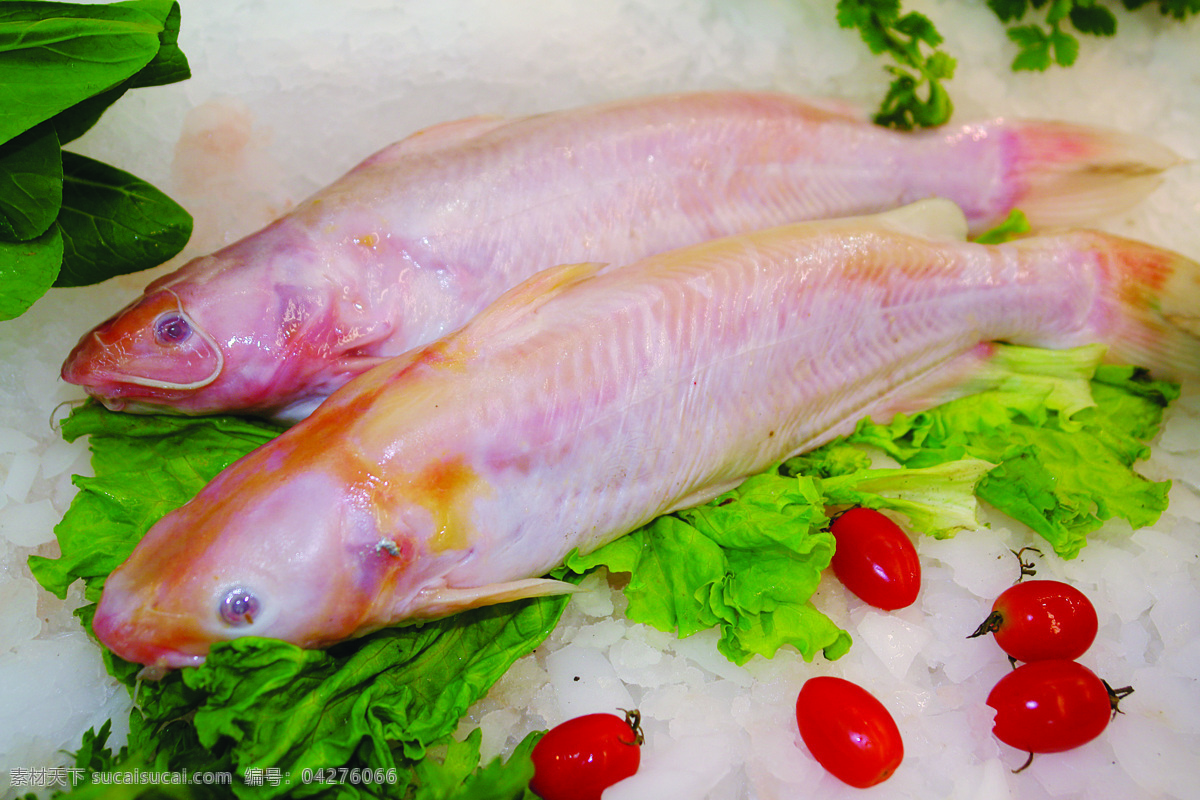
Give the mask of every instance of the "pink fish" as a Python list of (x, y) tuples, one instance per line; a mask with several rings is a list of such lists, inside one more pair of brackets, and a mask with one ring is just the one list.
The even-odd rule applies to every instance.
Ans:
[(948, 197), (964, 208), (973, 230), (989, 226), (1019, 205), (1038, 226), (1072, 223), (1131, 204), (1157, 185), (1156, 173), (1176, 160), (1165, 148), (1122, 134), (1057, 123), (1004, 121), (960, 125), (930, 133), (904, 134), (874, 126), (846, 108), (779, 95), (727, 92), (648, 98), (519, 119), (471, 118), (423, 131), (379, 152), (263, 230), (151, 283), (139, 299), (83, 337), (63, 365), (62, 376), (115, 410), (259, 414), (290, 421), (303, 417), (335, 388), (383, 360), (456, 329), (509, 288), (549, 265), (587, 261), (622, 264), (684, 245), (800, 220), (871, 213), (930, 196)]
[(229, 467), (191, 501), (153, 526), (126, 562), (109, 576), (93, 624), (98, 637), (119, 656), (161, 669), (201, 663), (212, 643), (255, 634), (317, 648), (407, 619), (435, 617), (479, 605), (562, 590), (562, 584), (541, 577), (575, 547), (586, 553), (662, 514), (705, 501), (774, 463), (847, 431), (865, 414), (881, 420), (958, 386), (993, 340), (1052, 347), (1107, 341), (1115, 358), (1194, 375), (1200, 373), (1200, 264), (1150, 246), (1094, 232), (1075, 232), (991, 246), (963, 242), (965, 222), (953, 204), (936, 199), (872, 218), (801, 224), (705, 243), (609, 270), (586, 264), (549, 269), (519, 285), (459, 330), (360, 375), (289, 431)]

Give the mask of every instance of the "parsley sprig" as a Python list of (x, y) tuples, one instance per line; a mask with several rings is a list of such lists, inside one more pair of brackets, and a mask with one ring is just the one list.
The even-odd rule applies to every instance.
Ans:
[[(1007, 37), (1018, 46), (1019, 51), (1011, 66), (1014, 71), (1029, 70), (1045, 71), (1053, 64), (1066, 67), (1075, 63), (1079, 50), (1079, 40), (1066, 28), (1071, 27), (1080, 34), (1105, 37), (1115, 36), (1117, 29), (1117, 18), (1108, 8), (1094, 0), (987, 0), (987, 4), (1001, 21), (1006, 23), (1022, 21), (1029, 12), (1044, 12), (1044, 25), (1036, 22), (1009, 26)], [(1161, 14), (1182, 20), (1191, 14), (1200, 13), (1200, 0), (1156, 0)], [(1152, 0), (1121, 0), (1126, 10), (1135, 11), (1149, 4)]]
[(1063, 27), (1068, 24), (1080, 33), (1098, 36), (1114, 36), (1118, 21), (1108, 8), (1096, 4), (1094, 0), (988, 0), (988, 5), (1001, 21), (1006, 23), (1022, 20), (1030, 10), (1045, 12), (1045, 26), (1035, 23), (1010, 26), (1007, 31), (1008, 38), (1020, 48), (1011, 65), (1013, 71), (1032, 70), (1044, 71), (1054, 63), (1060, 66), (1070, 66), (1075, 62), (1079, 49), (1078, 39)]
[[(942, 82), (952, 79), (956, 60), (939, 48), (944, 40), (932, 21), (920, 13), (903, 11), (901, 0), (838, 0), (837, 19), (842, 28), (855, 28), (874, 55), (889, 55), (894, 63), (885, 67), (894, 78), (873, 121), (888, 127), (907, 130), (917, 127), (932, 127), (948, 122), (954, 107)], [(1074, 33), (1111, 38), (1117, 32), (1117, 16), (1098, 0), (986, 0), (987, 5), (1007, 28), (1007, 36), (1019, 49), (1010, 66), (1015, 71), (1043, 71), (1055, 64), (1066, 67), (1074, 63), (1081, 47)], [(1200, 12), (1200, 0), (1119, 0), (1127, 11), (1136, 11), (1147, 5), (1157, 5), (1161, 14), (1181, 21)], [(1040, 16), (1040, 21), (1024, 22), (1027, 16)]]
[(938, 48), (944, 39), (928, 18), (916, 12), (901, 13), (900, 0), (838, 0), (837, 19), (842, 28), (857, 28), (863, 40), (874, 54), (888, 54), (895, 63), (887, 67), (893, 80), (877, 114), (873, 118), (877, 124), (902, 130), (940, 125), (950, 119), (954, 105), (941, 81), (952, 79), (956, 61)]

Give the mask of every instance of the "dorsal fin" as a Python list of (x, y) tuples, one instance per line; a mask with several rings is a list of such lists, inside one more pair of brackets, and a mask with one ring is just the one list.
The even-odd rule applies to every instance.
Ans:
[(414, 155), (426, 155), (450, 148), (481, 135), (510, 122), (509, 118), (497, 115), (479, 115), (433, 125), (415, 132), (403, 139), (383, 148), (363, 161), (359, 167), (393, 162), (398, 159)]

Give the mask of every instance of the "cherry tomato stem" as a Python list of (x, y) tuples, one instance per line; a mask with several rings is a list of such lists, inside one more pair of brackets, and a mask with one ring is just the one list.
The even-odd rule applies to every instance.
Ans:
[(1133, 691), (1131, 687), (1114, 690), (1087, 668), (1077, 662), (1065, 659), (1054, 659), (1023, 664), (1000, 680), (988, 696), (987, 704), (996, 710), (993, 733), (1001, 742), (1030, 753), (1052, 753), (1072, 749), (1100, 736), (1117, 710), (1119, 700)]
[(624, 718), (605, 713), (590, 714), (570, 719), (547, 732), (536, 744), (531, 754), (535, 772), (529, 788), (544, 800), (599, 800), (606, 788), (636, 773), (640, 763), (640, 747), (644, 741), (639, 711), (623, 711)]
[(1017, 583), (1002, 592), (993, 604), (991, 613), (968, 638), (973, 638), (991, 633), (1000, 647), (1013, 659), (1026, 662), (1053, 659), (1074, 659), (1083, 654), (1093, 642), (1098, 630), (1098, 619), (1094, 606), (1082, 592), (1068, 584), (1051, 580), (1036, 580)]
[(1020, 582), (1026, 577), (1032, 577), (1036, 575), (1036, 566), (1033, 561), (1026, 561), (1024, 555), (1028, 550), (1041, 555), (1042, 550), (1029, 546), (1021, 548), (1019, 551), (1009, 549), (1017, 559), (1019, 564), (1020, 571), (1016, 582)]

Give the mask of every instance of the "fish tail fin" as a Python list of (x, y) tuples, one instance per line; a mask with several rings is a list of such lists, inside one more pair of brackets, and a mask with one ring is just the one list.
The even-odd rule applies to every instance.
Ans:
[(1114, 130), (1059, 122), (1020, 120), (1007, 123), (1012, 132), (1012, 151), (1009, 163), (1011, 183), (1016, 189), (1011, 206), (1022, 210), (1037, 228), (1049, 228), (1069, 225), (1109, 215), (1134, 205), (1147, 196), (1161, 183), (1163, 171), (1184, 161), (1169, 148), (1147, 138)]
[(1099, 316), (1095, 316), (1098, 338), (1109, 346), (1108, 360), (1147, 367), (1160, 376), (1176, 380), (1200, 378), (1200, 264), (1177, 253), (1140, 242), (1098, 232), (1080, 233), (1093, 240), (1090, 246), (1099, 256), (1106, 279)]

